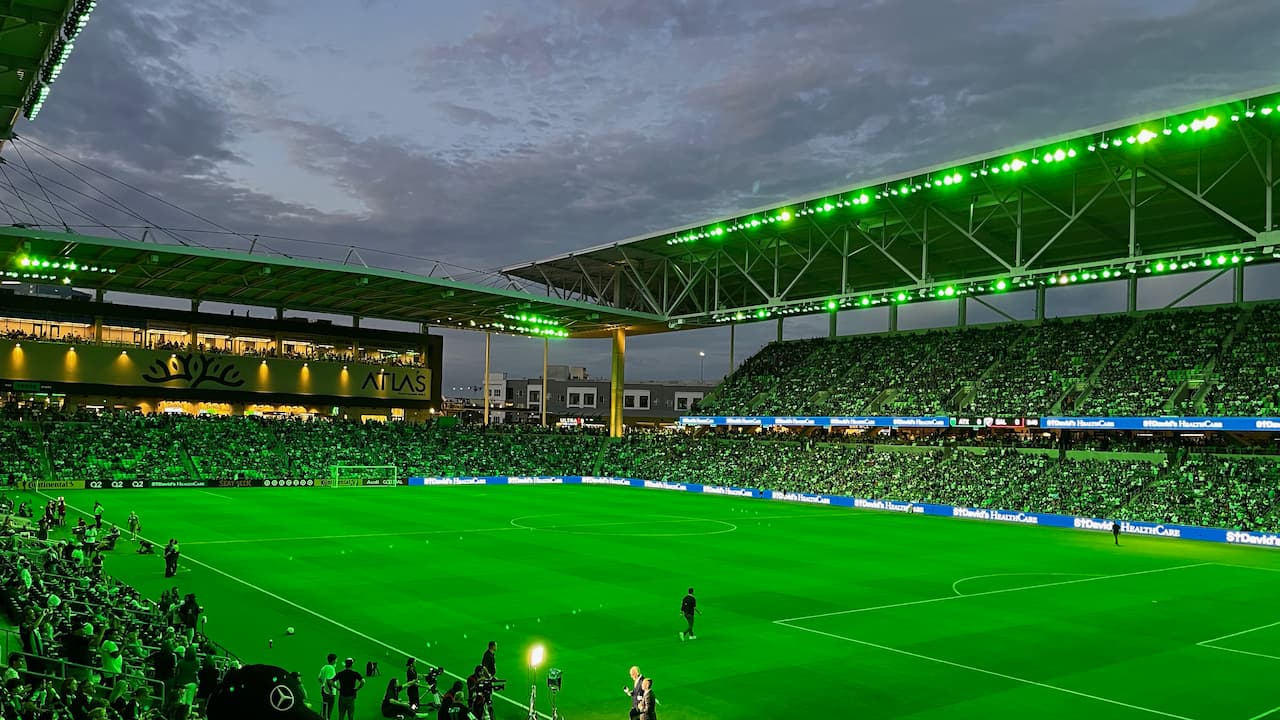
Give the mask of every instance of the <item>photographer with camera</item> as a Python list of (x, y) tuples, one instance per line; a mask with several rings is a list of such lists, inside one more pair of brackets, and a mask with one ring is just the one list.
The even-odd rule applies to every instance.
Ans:
[(456, 681), (453, 685), (444, 695), (441, 699), (441, 703), (437, 715), (437, 720), (469, 720), (472, 716), (468, 709), (465, 695), (466, 691), (462, 681)]
[(401, 690), (416, 688), (418, 681), (414, 679), (411, 683), (400, 684), (398, 680), (394, 677), (389, 680), (381, 705), (381, 712), (384, 718), (394, 719), (399, 718), (429, 718), (430, 712), (421, 709), (414, 703), (407, 702), (400, 699)]

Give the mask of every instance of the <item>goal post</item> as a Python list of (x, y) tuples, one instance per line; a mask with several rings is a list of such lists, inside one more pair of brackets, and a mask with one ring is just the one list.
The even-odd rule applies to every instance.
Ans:
[(325, 484), (334, 487), (391, 486), (399, 485), (400, 475), (396, 466), (392, 465), (335, 465), (330, 467), (330, 475)]

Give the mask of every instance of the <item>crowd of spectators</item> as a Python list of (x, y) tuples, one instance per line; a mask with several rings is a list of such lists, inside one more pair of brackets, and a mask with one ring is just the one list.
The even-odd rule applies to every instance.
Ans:
[(1227, 350), (1219, 356), (1202, 407), (1183, 407), (1190, 414), (1206, 414), (1216, 416), (1254, 416), (1271, 417), (1280, 416), (1280, 366), (1276, 361), (1280, 356), (1280, 305), (1260, 305), (1253, 308), (1248, 319)]
[(26, 480), (40, 477), (43, 471), (41, 464), (42, 451), (39, 439), (32, 427), (26, 423), (0, 422), (0, 481), (14, 485)]
[(1002, 325), (994, 328), (931, 332), (929, 336), (936, 336), (928, 351), (911, 353), (918, 357), (919, 361), (908, 375), (893, 387), (895, 394), (883, 409), (887, 414), (906, 415), (925, 415), (948, 414), (951, 401), (963, 387), (977, 382), (987, 370), (1006, 354), (1007, 350), (1027, 329), (1019, 325)]
[(1225, 337), (1234, 327), (1241, 311), (1234, 306), (1208, 310), (1185, 310), (1147, 314), (1138, 320), (1138, 324), (1113, 351), (1109, 362), (1103, 365), (1076, 414), (1096, 416), (1149, 416), (1166, 414), (1166, 406), (1184, 380), (1193, 373), (1203, 371), (1208, 361), (1219, 353)]
[(95, 540), (85, 531), (53, 540), (41, 539), (6, 522), (0, 533), (0, 593), (4, 612), (19, 632), (8, 657), (4, 684), (0, 686), (0, 716), (23, 718), (65, 718), (69, 720), (143, 720), (147, 718), (183, 720), (200, 717), (200, 709), (217, 686), (221, 673), (235, 662), (203, 635), (202, 609), (193, 593), (181, 598), (177, 586), (163, 592), (159, 602), (151, 601), (129, 586), (112, 579), (104, 571), (105, 557), (130, 550)]
[(1117, 339), (1124, 334), (1133, 320), (1126, 316), (1104, 317), (1094, 319), (1070, 321), (1050, 320), (1030, 329), (990, 371), (978, 386), (972, 400), (968, 405), (981, 414), (999, 417), (1036, 417), (1050, 413), (1053, 407), (1071, 387), (1086, 379)]
[[(814, 415), (819, 416), (967, 414), (972, 416), (1029, 417), (1051, 414), (1106, 416), (1163, 415), (1280, 416), (1280, 371), (1271, 360), (1280, 352), (1280, 305), (1262, 303), (1246, 311), (1234, 306), (1149, 313), (1143, 316), (1111, 316), (976, 328), (773, 342), (751, 357), (695, 410), (702, 415)], [(1231, 336), (1243, 311), (1251, 314), (1239, 333)], [(1201, 382), (1209, 385), (1201, 404)]]
[(108, 481), (122, 479), (177, 480), (192, 477), (175, 431), (175, 420), (172, 416), (128, 413), (108, 413), (88, 421), (49, 423), (44, 435), (53, 477), (97, 481)]

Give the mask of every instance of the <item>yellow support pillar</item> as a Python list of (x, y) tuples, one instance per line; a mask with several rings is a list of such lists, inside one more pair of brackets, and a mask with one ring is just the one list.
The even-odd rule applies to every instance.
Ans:
[(610, 419), (609, 428), (611, 437), (623, 437), (623, 413), (625, 354), (625, 330), (617, 329), (613, 332), (611, 378)]

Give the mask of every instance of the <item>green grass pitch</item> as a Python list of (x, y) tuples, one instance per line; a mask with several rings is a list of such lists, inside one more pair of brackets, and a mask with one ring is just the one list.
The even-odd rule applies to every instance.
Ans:
[[(496, 706), (497, 718), (525, 718), (532, 679), (525, 659), (532, 644), (544, 643), (548, 657), (537, 678), (539, 711), (550, 711), (545, 668), (564, 670), (558, 709), (566, 720), (625, 718), (627, 670), (634, 663), (653, 679), (664, 720), (763, 718), (1160, 718), (1248, 720), (1280, 716), (1275, 672), (1280, 668), (1280, 554), (1268, 550), (1125, 536), (1117, 548), (1105, 534), (667, 492), (600, 487), (497, 487), (89, 491), (66, 494), (81, 511), (102, 500), (109, 521), (122, 524), (131, 509), (142, 516), (145, 535), (161, 544), (172, 535), (184, 543), (180, 590), (197, 593), (209, 616), (207, 632), (247, 662), (270, 662), (301, 671), (317, 704), (313, 679), (327, 652), (379, 662), (384, 675), (401, 672), (406, 652), (463, 677), (478, 663), (488, 639), (499, 642), (498, 670), (510, 685)], [(159, 556), (139, 556), (123, 544), (108, 561), (108, 570), (154, 597), (167, 585)], [(690, 584), (701, 601), (696, 640), (681, 643), (679, 601)], [(387, 677), (373, 678), (358, 702), (358, 719), (375, 718)]]

